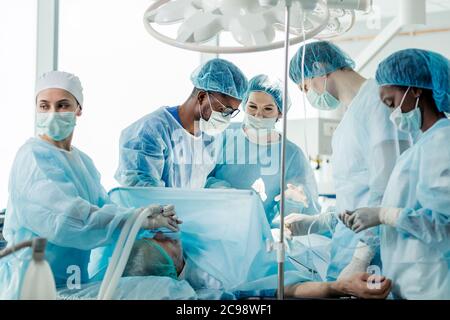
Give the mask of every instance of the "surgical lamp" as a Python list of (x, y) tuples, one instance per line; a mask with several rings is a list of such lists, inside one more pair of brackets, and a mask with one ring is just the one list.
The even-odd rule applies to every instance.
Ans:
[(0, 251), (0, 259), (14, 253), (19, 250), (31, 247), (32, 249), (32, 258), (25, 273), (21, 287), (19, 299), (24, 300), (56, 300), (56, 286), (52, 271), (48, 263), (45, 259), (45, 251), (47, 240), (43, 238), (36, 238), (32, 240), (25, 241), (13, 246), (5, 248), (4, 250)]
[[(285, 164), (287, 121), (287, 110), (284, 105), (288, 95), (288, 89), (289, 46), (314, 38), (319, 39), (332, 38), (344, 33), (351, 29), (355, 22), (355, 11), (363, 11), (368, 12), (372, 6), (372, 0), (156, 0), (146, 11), (144, 15), (144, 25), (147, 31), (155, 38), (167, 44), (183, 49), (205, 53), (220, 54), (243, 53), (265, 51), (284, 47), (284, 82), (283, 105), (283, 122), (280, 187), (281, 191), (280, 212), (280, 226), (284, 225), (285, 208), (286, 170)], [(280, 241), (276, 244), (278, 267), (278, 299), (284, 299), (284, 263), (285, 251), (283, 226), (280, 230)], [(207, 43), (213, 39), (227, 33), (231, 34), (237, 45), (233, 46), (212, 46)], [(178, 23), (177, 31), (172, 27)]]

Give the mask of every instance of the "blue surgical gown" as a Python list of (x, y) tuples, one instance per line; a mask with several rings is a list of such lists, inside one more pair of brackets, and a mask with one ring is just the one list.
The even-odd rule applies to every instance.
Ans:
[[(222, 188), (253, 189), (258, 193), (262, 201), (269, 224), (279, 214), (279, 202), (275, 201), (275, 197), (280, 194), (281, 147), (281, 142), (263, 145), (251, 142), (245, 133), (241, 123), (234, 123), (226, 132), (223, 138), (223, 153), (209, 178), (206, 186), (210, 188)], [(297, 186), (302, 185), (308, 200), (308, 208), (298, 202), (287, 199), (286, 214), (295, 213), (315, 214), (321, 211), (318, 199), (317, 184), (311, 167), (300, 148), (288, 140), (286, 146), (286, 182)]]
[(382, 207), (399, 208), (403, 209), (394, 227), (385, 225), (381, 226), (381, 257), (383, 265), (383, 274), (394, 281), (392, 291), (395, 298), (412, 299), (450, 299), (450, 147), (449, 143), (450, 131), (450, 119), (441, 119), (434, 126), (424, 133), (417, 143), (403, 154), (399, 159), (390, 179), (382, 203)]
[[(30, 138), (18, 152), (10, 175), (9, 190), (9, 198), (3, 235), (10, 245), (37, 237), (47, 238), (46, 258), (50, 265), (58, 287), (64, 286), (69, 278), (71, 283), (84, 283), (89, 280), (87, 270), (91, 249), (111, 243), (113, 236), (127, 218), (132, 214), (133, 210), (122, 208), (112, 203), (100, 182), (100, 176), (91, 159), (75, 147), (69, 152), (38, 138)], [(29, 260), (31, 250), (26, 249), (0, 260), (0, 298), (12, 299), (17, 297), (18, 290), (24, 269), (24, 262), (18, 259)]]
[[(333, 176), (336, 193), (336, 208), (338, 213), (363, 207), (375, 207), (380, 205), (388, 180), (396, 162), (398, 151), (398, 139), (406, 139), (404, 135), (399, 134), (389, 119), (390, 113), (388, 107), (379, 99), (379, 88), (373, 79), (366, 81), (352, 101), (344, 115), (332, 138), (332, 156), (331, 161), (333, 169)], [(375, 227), (357, 235), (338, 220), (333, 235), (331, 253), (331, 260), (327, 278), (331, 281), (336, 279), (344, 267), (348, 265), (352, 257), (358, 241), (362, 240), (376, 246), (378, 232)]]
[(120, 142), (120, 162), (115, 177), (119, 183), (125, 186), (154, 187), (195, 188), (203, 188), (208, 175), (214, 167), (216, 162), (216, 138), (204, 134), (194, 136), (184, 129), (181, 125), (166, 108), (163, 107), (140, 119), (122, 131)]

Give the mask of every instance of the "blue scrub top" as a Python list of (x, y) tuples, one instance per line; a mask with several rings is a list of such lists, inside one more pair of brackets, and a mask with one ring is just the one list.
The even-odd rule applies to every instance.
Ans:
[(179, 106), (175, 106), (173, 107), (167, 107), (166, 109), (174, 118), (180, 125), (182, 124), (181, 121), (179, 114)]

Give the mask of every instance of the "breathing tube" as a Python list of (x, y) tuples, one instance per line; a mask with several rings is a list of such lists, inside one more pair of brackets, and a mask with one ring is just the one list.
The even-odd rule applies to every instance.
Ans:
[(157, 213), (161, 213), (163, 207), (156, 205), (145, 208), (150, 210), (137, 209), (128, 219), (122, 229), (117, 243), (100, 288), (98, 298), (98, 300), (107, 300), (111, 299), (117, 287), (119, 281), (123, 273), (137, 235), (146, 219), (150, 216)]

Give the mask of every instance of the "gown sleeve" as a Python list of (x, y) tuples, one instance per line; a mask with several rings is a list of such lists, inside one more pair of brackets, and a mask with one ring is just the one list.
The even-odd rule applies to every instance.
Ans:
[[(47, 155), (34, 152), (28, 152), (23, 156), (18, 158), (10, 180), (11, 202), (19, 223), (41, 237), (47, 238), (49, 242), (62, 246), (86, 250), (109, 244), (112, 240), (114, 232), (119, 229), (126, 219), (133, 213), (134, 209), (126, 209), (113, 204), (105, 199), (93, 204), (84, 199), (80, 196), (74, 183), (67, 175), (69, 168), (65, 168), (52, 157)], [(89, 188), (102, 188), (98, 194), (107, 194), (96, 179), (86, 179), (83, 183), (94, 183)], [(98, 172), (90, 172), (95, 178)]]
[[(287, 199), (286, 200), (286, 214), (294, 213), (315, 214), (320, 213), (321, 208), (318, 202), (318, 193), (317, 184), (311, 167), (309, 163), (300, 148), (296, 147), (287, 149), (292, 153), (287, 155), (289, 160), (286, 173), (286, 182), (298, 186), (303, 186), (307, 199), (308, 207), (305, 207), (303, 203)], [(279, 212), (279, 203), (273, 208)]]
[(165, 142), (162, 138), (162, 132), (157, 132), (144, 126), (126, 128), (122, 133), (120, 140), (120, 159), (119, 167), (116, 173), (115, 177), (118, 182), (125, 186), (148, 187), (165, 187), (164, 173), (165, 159), (164, 153), (165, 147)]
[(416, 187), (417, 202), (414, 208), (404, 208), (399, 217), (396, 223), (396, 229), (406, 236), (415, 238), (429, 245), (446, 252), (450, 250), (450, 148), (448, 148), (448, 138), (438, 137), (434, 137), (426, 141), (427, 145), (422, 145), (419, 152), (420, 156), (416, 158), (418, 171), (414, 173), (420, 176)]

